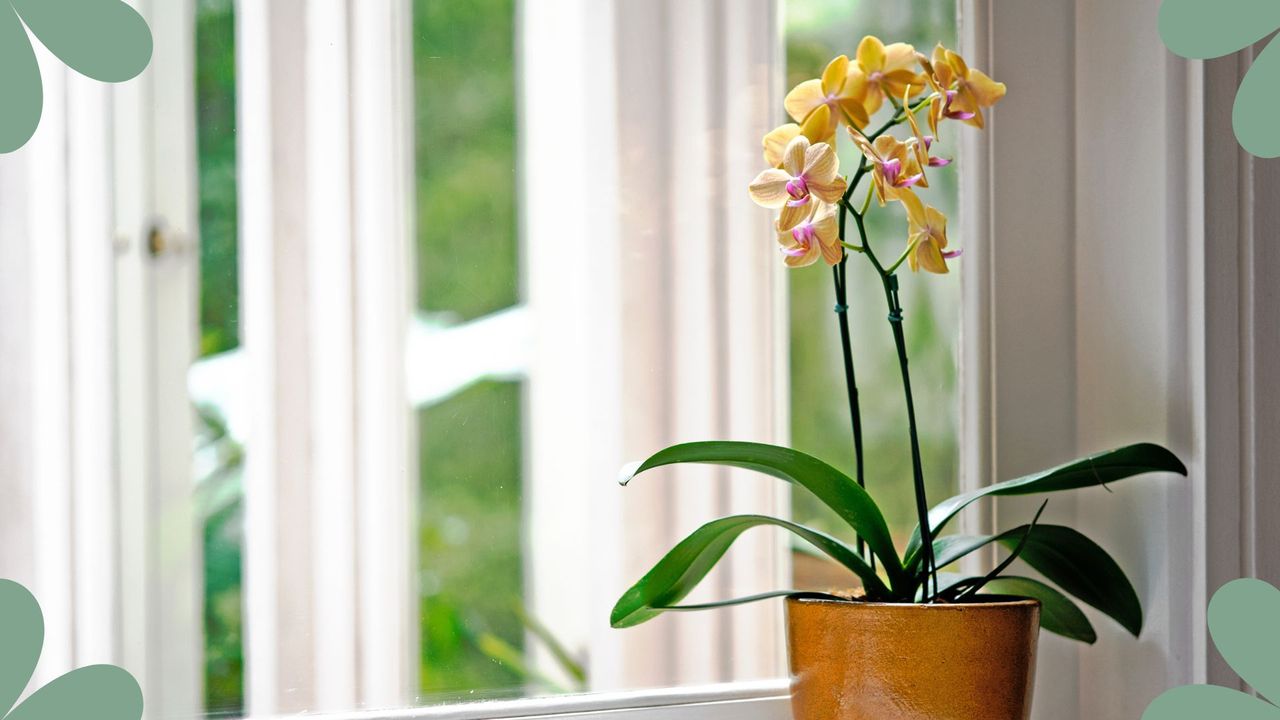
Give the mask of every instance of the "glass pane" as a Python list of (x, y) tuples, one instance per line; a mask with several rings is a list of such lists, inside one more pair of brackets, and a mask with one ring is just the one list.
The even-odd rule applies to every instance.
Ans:
[[(235, 21), (233, 0), (199, 0), (196, 7), (196, 47), (197, 151), (201, 247), (200, 258), (200, 359), (194, 372), (222, 363), (239, 345), (238, 203), (236, 129)], [(228, 429), (225, 407), (214, 400), (197, 404), (196, 497), (198, 516), (203, 525), (204, 706), (213, 713), (237, 716), (244, 710), (241, 575), (243, 539), (243, 506), (241, 488), (243, 447)]]
[[(515, 0), (414, 0), (413, 37), (416, 110), (418, 324), (423, 333), (444, 333), (520, 303), (517, 221)], [(480, 366), (420, 406), (419, 413), (421, 653), (420, 691), (427, 696), (504, 696), (516, 694), (534, 682), (524, 661), (522, 510), (522, 382), (494, 381)], [(432, 373), (428, 366), (410, 368), (410, 373)]]
[[(848, 263), (849, 313), (863, 425), (867, 487), (883, 509), (900, 548), (916, 524), (911, 478), (912, 471), (902, 384), (880, 279), (866, 258), (853, 254)], [(956, 271), (946, 275), (899, 273), (909, 356), (927, 490), (933, 501), (949, 497), (958, 489), (958, 423), (957, 352), (961, 256)], [(791, 329), (791, 429), (794, 446), (823, 458), (853, 477), (854, 462), (851, 430), (831, 273), (814, 268), (788, 273)], [(828, 62), (839, 54), (854, 55), (860, 38), (873, 33), (885, 42), (908, 42), (927, 54), (937, 41), (954, 48), (956, 11), (954, 0), (913, 0), (897, 3), (848, 2), (844, 0), (788, 0), (786, 14), (787, 88), (820, 75)], [(955, 172), (944, 169), (929, 174), (928, 201), (948, 215), (952, 242), (962, 248), (965, 240), (956, 233), (957, 190)], [(905, 223), (897, 206), (868, 215), (868, 235), (878, 246), (899, 253), (905, 241)], [(794, 518), (851, 539), (847, 526), (808, 493), (793, 494)], [(805, 555), (796, 557), (797, 586), (818, 587), (845, 575), (825, 573), (829, 565)], [(954, 126), (942, 125), (937, 154), (954, 157)], [(858, 161), (852, 144), (839, 139), (842, 168), (855, 168)]]

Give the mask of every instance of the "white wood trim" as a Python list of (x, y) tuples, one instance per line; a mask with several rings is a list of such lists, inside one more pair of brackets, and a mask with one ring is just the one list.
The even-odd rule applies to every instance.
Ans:
[(201, 529), (197, 521), (193, 492), (194, 415), (187, 393), (187, 374), (198, 347), (198, 219), (196, 177), (194, 66), (194, 3), (189, 1), (151, 0), (145, 10), (155, 38), (154, 61), (147, 72), (151, 86), (147, 165), (150, 212), (165, 238), (166, 251), (152, 261), (149, 276), (147, 319), (150, 326), (152, 360), (149, 366), (151, 419), (149, 451), (153, 461), (149, 490), (152, 534), (148, 538), (152, 625), (148, 643), (153, 681), (145, 690), (151, 718), (180, 717), (198, 713), (203, 704), (203, 642)]
[[(1229, 444), (1237, 387), (1236, 341), (1213, 346), (1235, 336), (1235, 298), (1205, 285), (1205, 277), (1231, 283), (1235, 271), (1210, 256), (1233, 257), (1234, 249), (1211, 250), (1199, 227), (1235, 221), (1203, 203), (1206, 165), (1233, 163), (1234, 148), (1223, 159), (1203, 144), (1205, 94), (1216, 92), (1195, 66), (1167, 55), (1155, 31), (1155, 0), (1120, 5), (1098, 2), (998, 4), (985, 0), (962, 1), (962, 46), (1011, 88), (981, 139), (966, 140), (964, 206), (967, 252), (963, 350), (967, 487), (1126, 442), (1146, 439), (1167, 444), (1188, 461), (1192, 479), (1146, 478), (1113, 490), (1080, 492), (1074, 500), (1053, 499), (1050, 511), (1100, 541), (1131, 574), (1148, 613), (1143, 639), (1135, 643), (1104, 618), (1092, 613), (1101, 641), (1091, 648), (1048, 642), (1039, 674), (1036, 718), (1069, 718), (1140, 714), (1151, 698), (1169, 686), (1203, 677), (1205, 572), (1224, 572), (1204, 553), (1206, 528), (1215, 528), (1212, 496), (1205, 492), (1205, 452), (1215, 453), (1224, 468), (1239, 457)], [(1001, 502), (998, 517), (979, 518), (986, 527), (1026, 505)], [(1241, 512), (1228, 488), (1220, 518)], [(1106, 108), (1143, 108), (1143, 112), (1112, 112)], [(1136, 168), (1123, 178), (1112, 167)]]
[(785, 680), (653, 691), (640, 691), (505, 701), (467, 703), (389, 711), (378, 711), (316, 716), (316, 720), (523, 720), (569, 718), (576, 720), (791, 720), (789, 688)]
[[(611, 122), (593, 122), (592, 106), (614, 106), (613, 3), (584, 0), (527, 0), (518, 6), (520, 92), (519, 135), (521, 178), (520, 215), (524, 285), (532, 324), (532, 347), (526, 392), (524, 518), (527, 524), (524, 561), (526, 606), (577, 658), (589, 657), (591, 683), (599, 689), (601, 677), (610, 677), (617, 639), (608, 625), (609, 592), (615, 585), (612, 568), (621, 546), (616, 534), (617, 488), (608, 481), (616, 471), (624, 412), (618, 388), (624, 326), (611, 281), (621, 266), (616, 217), (618, 160), (613, 153), (598, 150), (617, 146), (616, 130)], [(553, 169), (557, 177), (567, 168), (589, 180), (593, 202), (578, 205), (580, 212), (560, 213), (563, 188), (555, 179), (540, 177), (541, 169)], [(530, 642), (530, 661), (544, 674), (569, 684), (548, 650), (538, 642)], [(585, 568), (597, 569), (600, 579), (590, 591), (565, 592), (565, 588), (580, 588)], [(582, 138), (580, 143), (564, 143), (566, 137)]]
[(322, 712), (347, 710), (358, 706), (357, 597), (355, 491), (356, 459), (354, 290), (351, 189), (349, 50), (348, 3), (344, 0), (318, 0), (306, 6), (306, 89), (307, 195), (309, 239), (307, 262), (310, 335), (310, 404), (312, 479), (312, 522), (311, 553), (315, 626), (312, 648), (315, 666), (315, 709)]
[[(1192, 286), (1200, 285), (1198, 313), (1191, 315), (1192, 333), (1202, 348), (1198, 363), (1196, 451), (1205, 480), (1198, 509), (1204, 541), (1198, 549), (1203, 580), (1195, 595), (1202, 606), (1217, 588), (1236, 577), (1258, 577), (1280, 583), (1280, 533), (1262, 516), (1280, 501), (1265, 469), (1276, 465), (1274, 438), (1277, 430), (1274, 358), (1278, 345), (1276, 322), (1280, 307), (1267, 279), (1278, 261), (1272, 240), (1280, 223), (1275, 199), (1280, 193), (1280, 179), (1273, 163), (1252, 158), (1237, 145), (1232, 132), (1230, 110), (1238, 83), (1248, 69), (1258, 48), (1193, 65), (1189, 92), (1201, 94), (1194, 130), (1193, 160), (1203, 166), (1203, 213), (1191, 227), (1202, 230), (1203, 240), (1190, 266)], [(1196, 657), (1205, 663), (1195, 677), (1228, 686), (1241, 682), (1210, 643), (1197, 647)]]
[(243, 2), (239, 6), (242, 299), (245, 356), (255, 424), (246, 443), (246, 595), (248, 703), (252, 715), (319, 709), (405, 706), (415, 697), (417, 684), (417, 596), (413, 573), (416, 474), (410, 448), (410, 410), (403, 371), (409, 306), (407, 133), (404, 74), (407, 6), (400, 2)]
[(359, 580), (360, 684), (365, 707), (394, 707), (408, 704), (416, 695), (420, 665), (416, 568), (417, 468), (411, 432), (415, 428), (408, 399), (404, 368), (408, 319), (413, 304), (411, 267), (413, 162), (411, 72), (411, 18), (406, 0), (382, 0), (351, 3), (352, 43), (351, 66), (355, 228), (357, 437), (357, 523)]
[(32, 369), (31, 448), (34, 581), (31, 591), (40, 599), (46, 627), (45, 640), (35, 679), (46, 681), (74, 667), (74, 580), (72, 575), (74, 528), (71, 515), (72, 449), (70, 418), (70, 361), (66, 175), (66, 71), (53, 56), (43, 49), (38, 50), (44, 85), (44, 112), (40, 128), (25, 149), (31, 153), (29, 168), (28, 238), (36, 238), (31, 251), (30, 331), (29, 348)]
[(70, 379), (73, 391), (70, 431), (75, 447), (71, 460), (73, 473), (74, 573), (75, 578), (76, 656), (78, 662), (109, 663), (119, 660), (118, 546), (117, 535), (119, 507), (115, 469), (114, 384), (114, 255), (109, 137), (111, 130), (107, 86), (74, 74), (68, 78), (68, 228), (70, 343), (75, 350), (71, 358)]

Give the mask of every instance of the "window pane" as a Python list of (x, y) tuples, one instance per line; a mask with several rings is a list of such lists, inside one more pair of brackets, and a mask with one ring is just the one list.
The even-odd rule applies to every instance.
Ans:
[[(902, 386), (881, 283), (875, 271), (863, 257), (854, 254), (848, 264), (849, 312), (864, 434), (865, 468), (868, 489), (884, 510), (899, 548), (916, 525), (911, 479), (912, 471)], [(958, 424), (957, 349), (959, 314), (959, 275), (964, 272), (963, 256), (949, 275), (901, 272), (901, 294), (927, 490), (932, 502), (948, 497), (958, 490)], [(788, 273), (791, 329), (791, 427), (794, 446), (823, 458), (853, 477), (854, 459), (839, 332), (833, 312), (834, 294), (831, 273), (812, 269)], [(788, 0), (786, 20), (787, 88), (819, 75), (831, 58), (844, 53), (852, 57), (863, 34), (875, 34), (885, 42), (906, 41), (927, 54), (937, 41), (954, 48), (956, 7), (953, 0), (915, 0), (899, 3), (848, 2), (844, 0)], [(905, 222), (896, 206), (868, 215), (868, 235), (884, 255), (896, 256), (905, 242)], [(963, 247), (965, 239), (956, 234), (957, 187), (954, 170), (940, 169), (929, 174), (928, 202), (950, 216), (951, 243)], [(808, 493), (794, 493), (794, 518), (847, 538), (852, 536), (845, 525)], [(798, 555), (795, 566), (798, 586), (822, 586), (824, 578), (844, 577), (825, 573), (828, 564)], [(937, 149), (940, 155), (954, 158), (953, 126), (944, 124)], [(840, 140), (842, 168), (855, 168), (858, 161), (851, 144)]]
[[(237, 197), (235, 25), (233, 0), (198, 0), (196, 18), (196, 107), (201, 251), (200, 256), (200, 355), (205, 366), (239, 347), (238, 201)], [(243, 539), (243, 505), (241, 487), (243, 448), (227, 427), (225, 409), (214, 400), (197, 406), (197, 512), (203, 525), (204, 705), (211, 713), (238, 716), (244, 709), (241, 574)]]

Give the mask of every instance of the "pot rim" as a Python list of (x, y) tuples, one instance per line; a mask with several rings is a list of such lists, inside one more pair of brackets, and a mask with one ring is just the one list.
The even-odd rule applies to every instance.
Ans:
[(1037, 607), (1041, 605), (1040, 601), (1032, 598), (1002, 595), (988, 595), (977, 601), (957, 603), (927, 603), (877, 602), (854, 599), (834, 599), (830, 597), (805, 596), (802, 594), (786, 596), (787, 603), (808, 604), (821, 604), (845, 606), (852, 608), (885, 608), (906, 609), (917, 608), (921, 610), (951, 610), (983, 608)]

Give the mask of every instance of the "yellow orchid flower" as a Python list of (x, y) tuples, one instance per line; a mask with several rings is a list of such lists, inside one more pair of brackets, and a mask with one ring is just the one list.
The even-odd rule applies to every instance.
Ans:
[[(910, 106), (904, 96), (904, 106), (906, 115), (913, 137), (910, 141), (913, 146), (920, 167), (945, 167), (951, 163), (951, 159), (931, 155), (932, 146), (935, 140), (935, 136), (922, 134), (920, 127)], [(926, 181), (923, 186), (928, 186)]]
[(794, 123), (788, 123), (776, 128), (764, 137), (763, 142), (765, 160), (768, 165), (775, 168), (781, 167), (785, 148), (795, 137), (803, 135), (812, 143), (826, 142), (834, 147), (834, 134), (825, 135), (830, 122), (830, 109), (823, 105), (809, 115), (802, 126)]
[(833, 266), (839, 263), (843, 256), (844, 251), (840, 243), (838, 223), (835, 206), (823, 203), (819, 203), (814, 206), (812, 214), (794, 227), (787, 230), (778, 225), (778, 241), (782, 248), (786, 265), (793, 268), (811, 265), (821, 257), (827, 264)]
[(979, 70), (970, 67), (959, 54), (939, 44), (935, 48), (930, 65), (930, 80), (937, 94), (931, 99), (929, 120), (932, 130), (936, 135), (938, 125), (943, 118), (957, 119), (980, 129), (984, 127), (983, 108), (992, 107), (1006, 94), (1006, 86), (992, 79)]
[(926, 80), (916, 69), (916, 51), (911, 45), (904, 43), (894, 43), (887, 46), (877, 37), (869, 35), (863, 38), (858, 47), (856, 54), (858, 77), (863, 84), (864, 106), (868, 115), (875, 114), (886, 98), (898, 98), (912, 95), (925, 88)]
[(879, 203), (882, 207), (895, 191), (907, 189), (917, 185), (927, 187), (927, 181), (912, 142), (905, 143), (890, 135), (882, 135), (872, 142), (859, 132), (851, 129), (850, 133), (855, 143), (867, 159), (871, 162), (873, 183)]
[(828, 108), (827, 124), (821, 138), (833, 137), (838, 125), (842, 124), (862, 128), (869, 122), (869, 115), (863, 104), (865, 81), (851, 64), (847, 56), (841, 55), (831, 61), (825, 69), (821, 78), (804, 81), (791, 90), (784, 100), (784, 107), (796, 122), (803, 123), (821, 107)]
[(811, 143), (803, 134), (791, 139), (783, 152), (782, 168), (772, 168), (761, 172), (749, 186), (750, 197), (762, 207), (782, 209), (779, 224), (779, 231), (790, 230), (812, 213), (811, 205), (815, 197), (827, 203), (834, 204), (841, 202), (846, 186), (846, 180), (838, 174), (838, 159), (832, 145), (825, 143)]
[(913, 272), (923, 269), (929, 273), (944, 274), (950, 272), (945, 261), (960, 256), (961, 250), (947, 250), (947, 219), (945, 215), (932, 206), (925, 206), (913, 192), (905, 190), (893, 193), (893, 198), (902, 202), (908, 218), (908, 262)]

